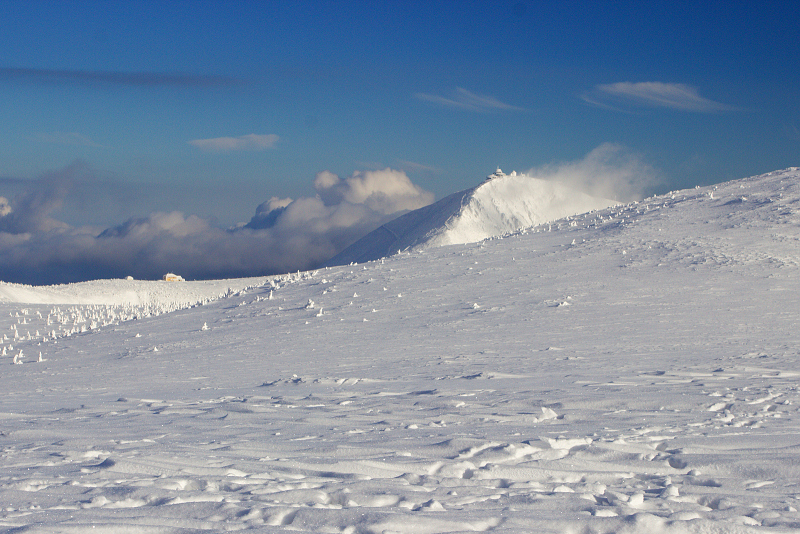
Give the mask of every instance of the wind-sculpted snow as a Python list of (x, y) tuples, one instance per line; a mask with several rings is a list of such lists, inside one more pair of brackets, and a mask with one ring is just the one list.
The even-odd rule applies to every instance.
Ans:
[(404, 250), (412, 251), (444, 245), (473, 243), (565, 217), (607, 207), (618, 203), (612, 200), (591, 196), (559, 183), (515, 173), (511, 175), (501, 175), (487, 180), (475, 187), (449, 196), (433, 204), (413, 211), (383, 225), (358, 241), (327, 262), (329, 266), (376, 260)]
[(800, 168), (718, 185), (677, 192), (527, 228), (511, 236), (396, 255), (385, 260), (265, 279), (200, 306), (104, 324), (55, 339), (26, 334), (100, 314), (100, 306), (0, 303), (3, 356), (0, 377), (0, 532), (254, 532), (363, 533), (526, 532), (621, 534), (789, 533), (800, 530), (798, 371), (800, 268)]

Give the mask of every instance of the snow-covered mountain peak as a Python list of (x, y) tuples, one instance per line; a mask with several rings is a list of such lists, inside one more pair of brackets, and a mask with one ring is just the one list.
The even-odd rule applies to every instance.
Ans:
[(573, 215), (608, 207), (617, 203), (613, 200), (591, 196), (563, 184), (516, 173), (506, 174), (499, 169), (488, 177), (484, 182), (472, 188), (448, 196), (433, 204), (406, 214), (380, 227), (352, 245), (329, 261), (328, 266), (373, 260), (393, 254), (400, 250), (417, 250), (446, 245), (471, 243)]
[(495, 175), (471, 190), (465, 198), (460, 210), (449, 219), (444, 227), (432, 230), (423, 246), (427, 247), (476, 242), (489, 237), (500, 235), (520, 229), (552, 221), (568, 216), (608, 207), (618, 203), (613, 200), (591, 196), (560, 183), (531, 177), (524, 174)]

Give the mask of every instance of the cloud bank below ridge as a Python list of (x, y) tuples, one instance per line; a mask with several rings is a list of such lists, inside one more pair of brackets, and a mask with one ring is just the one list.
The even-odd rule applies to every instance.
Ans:
[(42, 175), (28, 191), (11, 200), (0, 198), (0, 279), (9, 282), (36, 284), (64, 283), (92, 279), (131, 276), (143, 279), (156, 279), (168, 271), (174, 271), (189, 279), (229, 278), (287, 272), (316, 266), (376, 227), (402, 213), (431, 203), (434, 195), (415, 185), (403, 172), (390, 169), (360, 172), (343, 179), (327, 171), (320, 172), (313, 182), (317, 195), (293, 200), (273, 198), (260, 205), (250, 222), (231, 229), (216, 228), (210, 220), (177, 212), (160, 212), (128, 220), (119, 225), (103, 230), (92, 227), (74, 227), (53, 218), (73, 182), (90, 171), (84, 164), (76, 163), (65, 168)]

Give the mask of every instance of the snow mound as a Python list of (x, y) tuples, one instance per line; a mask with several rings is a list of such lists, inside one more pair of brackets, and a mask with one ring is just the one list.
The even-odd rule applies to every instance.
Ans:
[(559, 183), (514, 173), (507, 175), (499, 170), (476, 187), (453, 194), (423, 208), (410, 212), (379, 227), (328, 261), (329, 266), (375, 260), (403, 250), (415, 250), (454, 244), (466, 244), (589, 211), (606, 208), (618, 203), (613, 200), (591, 196)]
[(194, 281), (175, 284), (162, 281), (122, 280), (97, 280), (79, 283), (45, 286), (36, 286), (8, 283), (0, 281), (0, 303), (57, 304), (128, 305), (161, 305), (166, 304), (187, 305), (218, 298), (222, 295), (264, 284), (267, 277), (224, 280)]

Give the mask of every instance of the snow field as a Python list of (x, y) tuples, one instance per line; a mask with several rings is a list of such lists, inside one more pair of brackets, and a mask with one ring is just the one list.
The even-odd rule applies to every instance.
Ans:
[[(0, 419), (0, 532), (126, 531), (149, 532), (255, 531), (262, 532), (438, 533), (443, 532), (708, 533), (794, 532), (800, 529), (798, 375), (800, 336), (796, 303), (800, 282), (800, 171), (793, 169), (706, 188), (689, 190), (572, 217), (479, 243), (430, 249), (374, 262), (267, 279), (200, 306), (103, 325), (50, 342), (16, 341), (26, 354), (22, 365), (13, 365), (10, 353), (2, 361)], [(26, 328), (55, 315), (53, 305), (0, 304), (4, 333), (27, 317)], [(74, 314), (89, 317), (94, 307), (75, 305)], [(43, 362), (27, 356), (42, 351)]]

